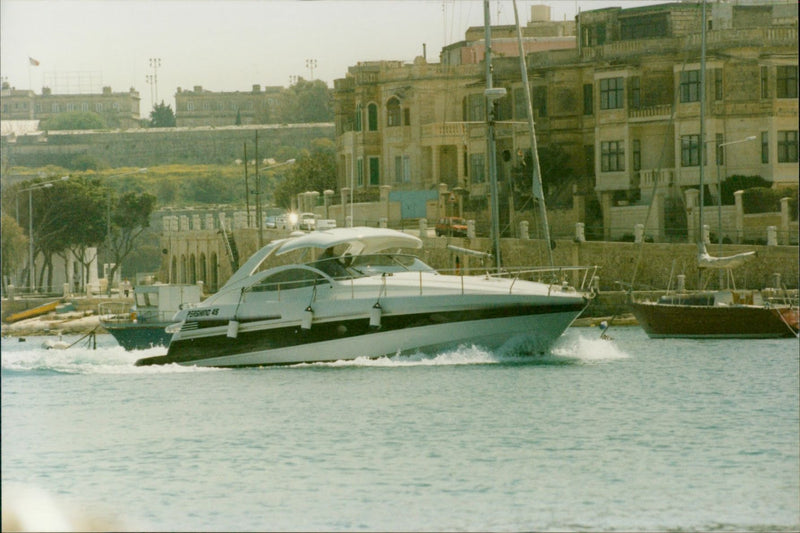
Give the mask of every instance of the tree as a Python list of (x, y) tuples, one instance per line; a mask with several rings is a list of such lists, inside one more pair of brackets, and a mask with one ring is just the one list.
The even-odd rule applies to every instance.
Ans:
[(166, 105), (163, 101), (159, 104), (155, 104), (150, 114), (150, 127), (176, 127), (176, 119), (173, 111), (170, 105)]
[(329, 139), (320, 139), (315, 141), (311, 151), (305, 153), (297, 159), (296, 163), (290, 167), (285, 178), (275, 186), (274, 195), (274, 201), (277, 205), (288, 208), (291, 206), (291, 201), (297, 194), (307, 191), (317, 191), (322, 192), (327, 189), (336, 190), (336, 177), (335, 146)]
[(18, 267), (23, 264), (28, 244), (28, 239), (25, 235), (22, 229), (13, 218), (3, 212), (0, 224), (0, 228), (2, 232), (2, 239), (0, 245), (0, 261), (2, 265), (2, 280), (4, 292), (7, 290), (8, 280), (11, 279)]
[(156, 205), (156, 197), (148, 193), (138, 193), (131, 192), (110, 199), (111, 207), (111, 231), (108, 237), (109, 247), (107, 251), (110, 261), (114, 263), (107, 276), (109, 283), (108, 289), (110, 293), (111, 282), (123, 261), (133, 250), (137, 240), (150, 225), (150, 217)]
[[(97, 256), (97, 247), (104, 241), (107, 231), (107, 201), (110, 191), (101, 185), (100, 180), (93, 180), (86, 177), (78, 177), (70, 180), (58, 201), (66, 206), (59, 221), (64, 231), (60, 238), (62, 248), (54, 253), (65, 259), (65, 269), (67, 256), (70, 251), (73, 257), (83, 265), (84, 278), (80, 282), (81, 289), (89, 280), (89, 271)], [(69, 273), (65, 271), (65, 279), (69, 278)]]
[(329, 122), (333, 120), (333, 112), (331, 91), (323, 81), (319, 80), (310, 81), (300, 78), (295, 84), (281, 91), (275, 114), (276, 121), (283, 123), (300, 123)]
[(92, 112), (67, 112), (60, 113), (42, 121), (40, 125), (40, 129), (45, 130), (74, 130), (103, 129), (107, 127), (105, 121), (99, 114)]

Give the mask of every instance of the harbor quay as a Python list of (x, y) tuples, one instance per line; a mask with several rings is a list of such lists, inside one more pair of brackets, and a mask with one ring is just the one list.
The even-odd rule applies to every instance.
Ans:
[[(555, 238), (551, 245), (554, 265), (597, 266), (596, 279), (592, 281), (594, 288), (601, 292), (627, 291), (632, 285), (634, 290), (665, 290), (676, 287), (679, 275), (684, 276), (685, 290), (716, 288), (714, 279), (711, 286), (701, 285), (697, 263), (697, 245), (693, 243), (671, 243), (588, 241), (577, 239)], [(163, 252), (159, 280), (172, 283), (193, 283), (201, 279), (209, 291), (213, 292), (225, 282), (239, 266), (259, 248), (259, 229), (243, 227), (223, 233), (216, 229), (190, 229), (162, 232), (161, 248)], [(758, 260), (748, 262), (733, 271), (736, 289), (762, 289), (768, 287), (798, 289), (798, 245), (723, 244), (707, 243), (709, 251), (718, 256), (726, 256), (748, 251), (756, 251)], [(491, 261), (455, 248), (493, 254), (491, 239), (483, 237), (437, 237), (431, 229), (416, 228), (404, 230), (423, 239), (423, 247), (417, 253), (424, 262), (441, 271), (478, 273), (494, 266)], [(548, 267), (548, 256), (543, 239), (525, 238), (504, 238), (499, 241), (502, 264), (507, 267)], [(262, 229), (261, 242), (286, 237), (286, 230)], [(573, 285), (581, 285), (581, 279), (567, 279)]]

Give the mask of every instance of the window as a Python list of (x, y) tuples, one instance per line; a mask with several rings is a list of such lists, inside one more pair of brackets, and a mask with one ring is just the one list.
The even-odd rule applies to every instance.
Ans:
[(623, 141), (608, 141), (604, 142), (601, 142), (601, 171), (608, 172), (625, 170), (624, 157), (624, 145)]
[(532, 101), (534, 110), (536, 111), (538, 117), (547, 117), (547, 88), (543, 86), (533, 87), (533, 96)]
[(700, 70), (692, 70), (690, 71), (681, 72), (680, 79), (680, 100), (682, 103), (699, 101), (700, 97)]
[(608, 78), (600, 80), (600, 97), (601, 95), (600, 106), (600, 110), (613, 109), (619, 109), (623, 107), (623, 95), (624, 97), (623, 80), (622, 76), (617, 78)]
[(401, 126), (401, 108), (400, 103), (398, 98), (393, 97), (388, 100), (387, 105), (387, 126), (390, 127)]
[(640, 87), (641, 83), (639, 76), (629, 78), (629, 109), (641, 109), (641, 91)]
[(410, 155), (403, 155), (402, 182), (405, 183), (410, 183), (411, 179), (410, 172)]
[(681, 166), (686, 167), (699, 166), (700, 150), (700, 146), (699, 135), (686, 135), (681, 137)]
[(81, 110), (85, 112), (88, 112), (89, 110), (89, 105), (87, 102), (83, 102), (81, 105)]
[(325, 278), (319, 274), (309, 269), (299, 268), (293, 268), (278, 272), (264, 279), (257, 284), (251, 287), (249, 291), (256, 292), (278, 291), (295, 289), (315, 286), (326, 282)]
[(714, 95), (715, 101), (719, 101), (723, 100), (723, 82), (722, 69), (718, 68), (714, 70)]
[(768, 85), (768, 67), (762, 66), (760, 69), (760, 80), (761, 98), (765, 99), (769, 98)]
[(66, 106), (66, 110), (67, 112), (71, 112), (76, 111), (76, 105), (73, 103), (67, 103)]
[(404, 124), (405, 126), (409, 126), (411, 125), (410, 114), (410, 108), (405, 108), (403, 109), (404, 117)]
[(778, 131), (777, 150), (778, 148), (778, 163), (798, 163), (798, 130), (793, 131)]
[(723, 135), (718, 133), (715, 137), (715, 141), (716, 165), (724, 165), (724, 147), (720, 145), (722, 145), (724, 141)]
[(798, 88), (797, 65), (792, 66), (777, 66), (776, 87), (776, 94), (777, 98), (798, 98)]
[(357, 104), (356, 106), (354, 122), (354, 129), (357, 133), (362, 131), (362, 108), (361, 104)]
[(593, 84), (583, 84), (583, 115), (593, 115)]
[(51, 106), (51, 112), (57, 113), (60, 112), (60, 107), (58, 103), (52, 103)]
[(402, 164), (403, 156), (395, 156), (394, 161), (394, 181), (399, 184), (402, 180), (403, 172), (403, 168)]
[(768, 132), (761, 132), (761, 160), (762, 164), (769, 164), (769, 137)]
[(358, 158), (356, 166), (356, 174), (357, 186), (363, 187), (364, 181), (364, 173), (363, 158)]
[(468, 96), (467, 121), (485, 121), (485, 113), (484, 98), (483, 94), (473, 94)]
[(195, 107), (194, 102), (190, 101), (188, 103), (187, 101), (186, 107), (187, 111), (194, 111)]
[(480, 153), (478, 154), (470, 154), (470, 166), (469, 168), (471, 183), (481, 183), (485, 182), (485, 163), (484, 154)]
[(641, 147), (640, 140), (633, 140), (632, 144), (633, 170), (637, 171), (641, 170)]
[(374, 186), (376, 185), (380, 185), (380, 167), (379, 162), (380, 162), (378, 157), (368, 157), (369, 171), (369, 184)]
[(516, 88), (513, 90), (514, 110), (514, 117), (519, 120), (527, 120), (527, 103), (524, 88)]
[(368, 131), (377, 131), (378, 127), (378, 106), (374, 103), (370, 103), (368, 106)]

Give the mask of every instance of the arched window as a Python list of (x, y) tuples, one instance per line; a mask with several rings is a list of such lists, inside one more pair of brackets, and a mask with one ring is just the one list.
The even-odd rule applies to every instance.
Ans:
[(180, 262), (180, 267), (179, 282), (183, 284), (187, 283), (186, 282), (187, 268), (187, 260), (185, 255), (181, 255)]
[(387, 103), (387, 127), (401, 126), (401, 115), (402, 117), (401, 111), (400, 102), (397, 97), (391, 97)]
[(197, 282), (197, 278), (196, 274), (197, 270), (196, 265), (196, 259), (194, 254), (191, 254), (189, 260), (189, 270), (188, 283), (194, 284)]
[(200, 253), (199, 258), (199, 281), (202, 281), (204, 283), (208, 283), (206, 257), (204, 253)]
[(210, 289), (212, 292), (216, 292), (218, 288), (219, 271), (218, 268), (218, 257), (216, 252), (212, 252), (210, 255), (210, 260), (209, 269), (210, 273), (209, 280)]
[(177, 283), (177, 257), (173, 256), (171, 261), (170, 278), (170, 283), (174, 283), (173, 284)]
[(378, 127), (378, 106), (374, 103), (370, 103), (368, 106), (368, 131), (377, 131)]

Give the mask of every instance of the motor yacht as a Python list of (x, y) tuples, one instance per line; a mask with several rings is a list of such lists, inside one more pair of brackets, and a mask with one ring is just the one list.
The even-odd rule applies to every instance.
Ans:
[(559, 268), (562, 280), (555, 277), (552, 269), (446, 274), (437, 272), (410, 252), (422, 248), (422, 241), (412, 234), (384, 228), (350, 227), (296, 234), (270, 243), (254, 254), (217, 293), (200, 303), (182, 308), (174, 317), (173, 334), (167, 354), (138, 360), (137, 365), (178, 363), (184, 365), (236, 367), (333, 361), (414, 353), (433, 353), (462, 345), (472, 345), (493, 349), (512, 342), (515, 350), (527, 353), (544, 353), (588, 305), (589, 295), (568, 285), (565, 277), (578, 276)]

